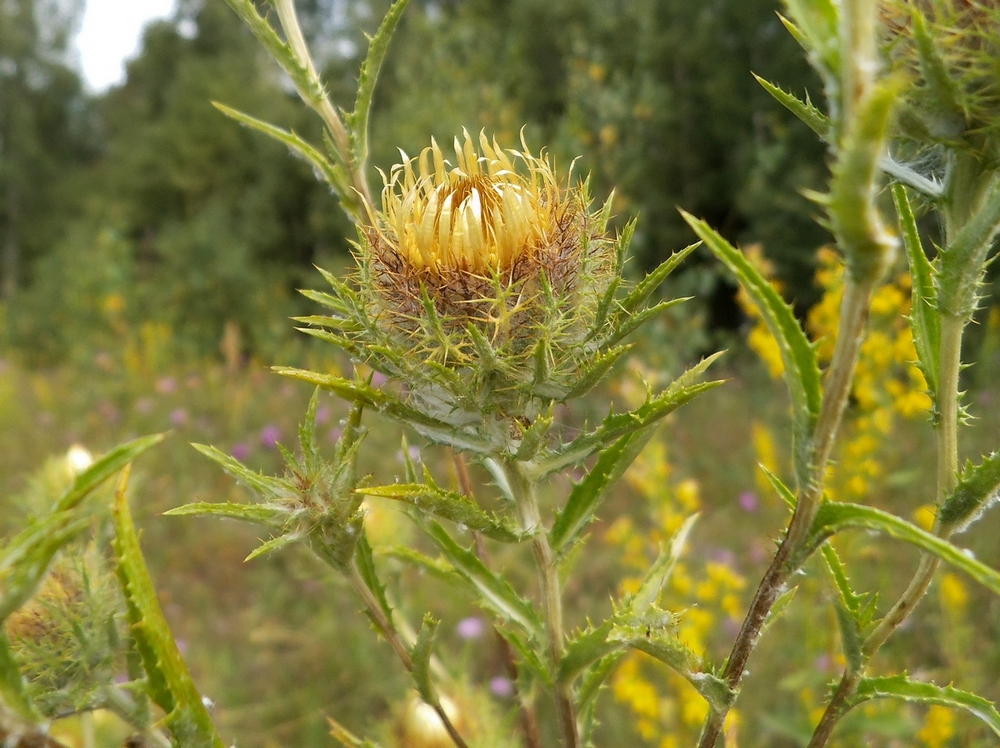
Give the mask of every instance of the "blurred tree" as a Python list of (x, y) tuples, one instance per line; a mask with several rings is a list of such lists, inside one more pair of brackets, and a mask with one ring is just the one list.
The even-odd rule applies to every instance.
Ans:
[(427, 142), (427, 132), (448, 140), (463, 126), (496, 134), (505, 145), (515, 146), (522, 124), (531, 144), (547, 143), (561, 161), (583, 153), (582, 169), (590, 173), (599, 199), (617, 187), (621, 217), (642, 214), (634, 249), (645, 267), (694, 239), (676, 211), (678, 206), (704, 217), (735, 241), (763, 243), (799, 303), (812, 302), (812, 260), (815, 248), (826, 239), (823, 230), (808, 218), (811, 211), (799, 190), (822, 186), (822, 146), (754, 81), (751, 71), (798, 91), (815, 83), (797, 45), (780, 26), (774, 0), (548, 0), (429, 0), (410, 9), (390, 59), (378, 101), (376, 155), (384, 165), (396, 159), (387, 146), (392, 142), (412, 153)]
[(67, 46), (82, 10), (81, 0), (7, 0), (0, 4), (0, 301), (9, 301), (17, 289), (27, 280), (29, 265), (53, 243), (76, 204), (72, 186), (75, 167), (85, 160), (93, 144), (86, 131), (85, 103), (79, 78), (68, 65)]

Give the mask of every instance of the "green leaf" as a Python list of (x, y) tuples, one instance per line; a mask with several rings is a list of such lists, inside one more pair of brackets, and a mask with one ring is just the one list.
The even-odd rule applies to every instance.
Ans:
[(988, 456), (978, 465), (967, 464), (950, 496), (944, 501), (938, 513), (938, 521), (945, 527), (953, 528), (957, 531), (962, 531), (979, 518), (986, 509), (1000, 497), (1000, 450)]
[(948, 686), (944, 687), (929, 683), (914, 681), (904, 674), (894, 676), (863, 678), (849, 704), (850, 708), (865, 701), (880, 698), (895, 698), (907, 701), (935, 704), (964, 710), (969, 712), (984, 722), (995, 734), (1000, 735), (1000, 715), (992, 702), (978, 695)]
[(330, 735), (347, 748), (380, 748), (379, 745), (367, 739), (361, 739), (354, 735), (342, 725), (331, 717), (327, 716), (327, 720), (330, 727)]
[(270, 539), (264, 542), (245, 557), (244, 562), (249, 562), (261, 556), (275, 552), (284, 548), (301, 540), (303, 538), (295, 533), (286, 533)]
[(356, 201), (345, 173), (330, 162), (320, 150), (293, 132), (283, 129), (217, 102), (211, 102), (219, 111), (243, 125), (265, 134), (282, 143), (292, 151), (313, 166), (334, 191), (340, 199), (347, 203), (352, 203)]
[(568, 391), (561, 399), (565, 401), (579, 397), (588, 392), (605, 376), (619, 359), (631, 349), (632, 345), (616, 346), (609, 349), (602, 351), (589, 360), (578, 377), (569, 387)]
[(792, 94), (785, 91), (766, 80), (752, 73), (757, 81), (769, 94), (810, 128), (824, 141), (829, 137), (830, 125), (829, 118), (813, 105), (807, 96), (804, 102)]
[[(605, 329), (605, 325), (613, 307), (616, 294), (621, 283), (624, 270), (627, 249), (633, 236), (638, 221), (634, 218), (627, 223), (622, 232), (614, 244), (616, 253), (615, 266), (610, 283), (598, 303), (596, 311), (594, 324), (591, 334), (591, 338), (597, 336)], [(602, 208), (601, 217), (598, 223), (606, 224), (609, 218), (613, 196), (613, 192)]]
[(373, 551), (366, 534), (362, 532), (356, 545), (354, 558), (360, 575), (365, 584), (375, 596), (380, 606), (388, 619), (392, 621), (392, 608), (387, 598), (385, 587), (381, 582), (374, 562)]
[(536, 467), (539, 478), (572, 465), (578, 465), (593, 453), (609, 447), (625, 435), (642, 430), (661, 420), (669, 414), (701, 393), (720, 385), (722, 381), (698, 382), (707, 368), (723, 354), (720, 352), (704, 359), (680, 376), (663, 392), (652, 398), (635, 410), (620, 414), (610, 413), (597, 429), (581, 436), (551, 453), (545, 454), (537, 459)]
[(438, 522), (431, 521), (424, 526), (424, 530), (460, 575), (470, 584), (477, 594), (481, 605), (499, 617), (516, 623), (531, 637), (539, 641), (544, 640), (543, 625), (531, 603), (518, 595), (508, 582), (488, 569), (473, 552), (459, 546)]
[(556, 553), (561, 553), (575, 541), (586, 525), (592, 521), (597, 509), (609, 490), (625, 472), (648, 442), (655, 430), (652, 426), (620, 438), (616, 443), (601, 452), (597, 462), (584, 479), (574, 485), (564, 507), (558, 513), (549, 533), (550, 541)]
[(828, 97), (833, 103), (839, 100), (837, 93), (840, 74), (840, 16), (838, 5), (832, 0), (786, 0), (786, 4), (792, 23), (782, 17), (782, 22), (808, 54), (811, 64), (817, 69), (824, 81)]
[(136, 439), (117, 446), (94, 462), (85, 470), (78, 475), (57, 504), (56, 512), (73, 508), (102, 483), (165, 438), (167, 434), (155, 434)]
[(417, 509), (465, 526), (488, 537), (502, 542), (513, 543), (520, 542), (525, 535), (504, 518), (484, 512), (478, 505), (463, 494), (442, 489), (432, 482), (415, 484), (395, 484), (357, 489), (357, 493), (364, 495), (390, 499), (405, 503)]
[(674, 270), (696, 249), (701, 246), (701, 242), (697, 242), (671, 254), (671, 256), (652, 271), (646, 275), (644, 279), (637, 284), (635, 288), (622, 299), (618, 305), (620, 312), (625, 315), (632, 315), (639, 309)]
[(439, 700), (432, 681), (431, 672), (431, 662), (434, 638), (440, 622), (430, 614), (426, 614), (423, 619), (419, 633), (412, 649), (412, 674), (420, 697), (428, 704), (432, 706), (439, 706)]
[(582, 678), (578, 693), (577, 701), (579, 710), (583, 713), (592, 707), (605, 681), (624, 657), (626, 653), (620, 649), (596, 661), (586, 672)]
[(418, 551), (405, 546), (393, 545), (387, 547), (383, 546), (379, 548), (378, 553), (379, 557), (393, 558), (415, 567), (421, 571), (426, 572), (447, 583), (465, 585), (465, 580), (457, 575), (453, 566), (444, 560), (437, 558), (432, 558)]
[(916, 221), (903, 186), (895, 183), (892, 188), (892, 194), (898, 216), (912, 281), (912, 297), (910, 322), (920, 367), (929, 388), (931, 397), (936, 400), (940, 367), (940, 317), (937, 311), (938, 302), (935, 281), (935, 269), (925, 252), (919, 237)]
[(793, 511), (797, 503), (797, 497), (783, 482), (766, 467), (762, 464), (758, 464), (758, 468), (762, 471), (767, 479), (778, 495), (786, 504)]
[(858, 529), (873, 530), (914, 545), (936, 556), (965, 573), (994, 593), (1000, 595), (1000, 573), (977, 561), (960, 548), (898, 517), (875, 508), (839, 502), (824, 502), (820, 506), (811, 530), (812, 542), (807, 545), (807, 553), (835, 533), (845, 529)]
[(674, 634), (640, 625), (615, 625), (609, 636), (609, 640), (646, 653), (668, 666), (688, 681), (709, 704), (713, 711), (724, 713), (735, 699), (735, 693), (724, 680), (706, 671), (701, 658)]
[(289, 512), (266, 505), (256, 504), (240, 504), (228, 502), (213, 503), (209, 502), (196, 502), (165, 511), (163, 516), (212, 516), (237, 520), (264, 526), (273, 529), (282, 529), (289, 516)]
[(677, 561), (683, 552), (689, 534), (698, 518), (699, 514), (694, 514), (686, 519), (665, 548), (661, 549), (659, 556), (648, 571), (637, 591), (626, 600), (625, 609), (628, 613), (638, 615), (655, 604), (659, 598), (663, 586), (669, 578)]
[(405, 403), (397, 397), (375, 388), (366, 383), (347, 379), (340, 376), (287, 367), (271, 367), (276, 373), (310, 383), (333, 392), (343, 399), (365, 405), (399, 422), (410, 426), (433, 441), (481, 454), (490, 452), (491, 447), (472, 435), (462, 432), (454, 425), (431, 416)]
[(864, 630), (869, 622), (874, 606), (865, 606), (866, 601), (872, 601), (872, 596), (857, 595), (851, 588), (843, 565), (830, 543), (825, 543), (821, 549), (821, 556), (834, 583), (837, 594), (835, 605), (845, 655), (851, 672), (858, 672), (864, 663), (863, 643)]
[(791, 395), (795, 449), (796, 477), (803, 486), (811, 469), (810, 443), (822, 400), (819, 368), (815, 350), (799, 323), (791, 307), (781, 297), (770, 282), (750, 263), (744, 255), (704, 222), (682, 211), (682, 215), (695, 232), (737, 279), (747, 292), (778, 344), (784, 367), (784, 377)]
[(914, 41), (923, 77), (923, 90), (933, 101), (925, 110), (934, 113), (934, 122), (925, 122), (934, 137), (942, 139), (959, 137), (966, 126), (965, 116), (961, 102), (962, 98), (961, 86), (939, 52), (933, 35), (929, 32), (924, 15), (915, 5), (910, 14), (910, 32)]
[(112, 542), (118, 565), (118, 575), (126, 602), (131, 631), (147, 674), (149, 695), (167, 714), (166, 720), (175, 743), (186, 748), (225, 748), (216, 730), (179, 651), (158, 602), (155, 589), (144, 562), (126, 497), (127, 471), (119, 484), (115, 502), (115, 535)]
[(549, 431), (554, 422), (554, 416), (551, 404), (547, 411), (535, 417), (535, 419), (523, 433), (515, 456), (517, 461), (527, 461), (535, 457), (544, 444)]
[(608, 619), (601, 626), (584, 631), (567, 642), (564, 654), (560, 662), (557, 677), (559, 682), (563, 684), (571, 684), (581, 672), (608, 655), (621, 650), (622, 646), (620, 642), (610, 642), (608, 638), (614, 626), (614, 619)]
[(354, 111), (347, 117), (353, 146), (353, 156), (357, 165), (362, 167), (367, 163), (369, 146), (368, 142), (369, 118), (375, 86), (388, 49), (389, 43), (409, 0), (397, 0), (389, 9), (374, 37), (371, 38), (366, 56), (361, 66), (358, 84), (358, 91)]
[[(231, 456), (222, 452), (214, 447), (196, 443), (192, 443), (192, 447), (219, 465), (222, 469), (233, 477), (242, 482), (266, 500), (276, 500), (287, 499), (296, 495), (295, 487), (288, 481), (274, 477), (264, 475), (251, 470)], [(181, 514), (179, 510), (172, 510), (168, 513)]]

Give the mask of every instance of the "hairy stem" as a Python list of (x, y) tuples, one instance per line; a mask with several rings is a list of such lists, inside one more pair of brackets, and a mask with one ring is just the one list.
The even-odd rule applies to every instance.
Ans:
[[(412, 671), (413, 667), (412, 657), (396, 628), (362, 577), (355, 561), (352, 560), (348, 575), (353, 588), (362, 599), (368, 611), (379, 630), (396, 653), (407, 671)], [(453, 743), (459, 748), (468, 748), (467, 744), (457, 730), (440, 704), (429, 704), (435, 711)]]
[[(727, 662), (723, 677), (734, 690), (738, 689), (745, 671), (747, 662), (757, 643), (762, 628), (774, 603), (783, 591), (785, 583), (794, 569), (790, 562), (807, 537), (823, 494), (826, 469), (842, 416), (849, 398), (853, 376), (864, 335), (871, 298), (876, 283), (873, 278), (857, 284), (847, 275), (842, 303), (840, 328), (824, 391), (823, 401), (813, 438), (811, 475), (800, 489), (796, 507), (782, 542), (759, 584)], [(726, 711), (709, 714), (699, 744), (700, 748), (713, 748), (722, 732)]]
[(355, 163), (349, 133), (325, 91), (306, 44), (295, 10), (293, 0), (274, 0), (276, 11), (288, 44), (296, 58), (306, 71), (313, 86), (314, 91), (300, 91), (300, 95), (322, 118), (332, 138), (340, 159), (349, 172), (352, 185), (367, 202), (371, 205), (371, 195), (364, 172), (365, 165)]
[[(497, 641), (508, 677), (512, 683), (514, 691), (513, 695), (519, 706), (519, 715), (525, 748), (541, 748), (541, 741), (537, 720), (532, 703), (524, 697), (518, 686), (518, 666), (513, 648), (498, 628), (494, 628)], [(453, 451), (453, 459), (461, 490), (468, 497), (474, 500), (474, 490), (466, 462), (460, 453)], [(474, 534), (476, 554), (487, 568), (491, 567), (490, 556), (483, 537), (479, 532)]]
[[(814, 732), (808, 748), (824, 748), (837, 724), (844, 715), (846, 702), (854, 693), (864, 673), (865, 665), (880, 649), (911, 613), (926, 593), (940, 564), (940, 558), (924, 552), (907, 587), (889, 611), (879, 622), (862, 644), (863, 665), (855, 671), (845, 671), (839, 686)], [(961, 343), (964, 327), (963, 319), (951, 315), (943, 315), (941, 321), (940, 361), (941, 365), (938, 404), (940, 418), (936, 434), (937, 450), (937, 505), (941, 504), (956, 486), (958, 467), (958, 414), (959, 374), (961, 366)], [(945, 539), (952, 533), (936, 522), (933, 533)]]
[[(533, 535), (532, 543), (547, 630), (550, 663), (554, 673), (563, 657), (563, 633), (561, 591), (556, 560), (541, 520), (533, 483), (521, 464), (512, 461), (507, 464), (507, 472), (525, 531)], [(579, 742), (575, 709), (569, 689), (566, 685), (557, 683), (554, 687), (559, 726), (565, 748), (578, 748)]]

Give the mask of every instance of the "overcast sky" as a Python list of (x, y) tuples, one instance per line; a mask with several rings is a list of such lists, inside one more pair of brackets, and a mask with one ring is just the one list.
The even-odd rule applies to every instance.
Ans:
[(94, 92), (102, 91), (108, 87), (124, 80), (124, 61), (137, 53), (143, 26), (152, 19), (171, 16), (175, 6), (175, 0), (86, 0), (86, 7), (77, 43), (83, 76), (89, 89)]

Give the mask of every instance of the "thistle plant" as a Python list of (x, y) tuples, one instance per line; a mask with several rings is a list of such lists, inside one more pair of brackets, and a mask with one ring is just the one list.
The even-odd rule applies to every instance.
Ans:
[[(962, 335), (975, 312), (983, 273), (1000, 226), (995, 11), (973, 3), (788, 0), (785, 22), (824, 81), (825, 111), (763, 80), (762, 85), (828, 143), (831, 176), (827, 192), (814, 195), (838, 253), (825, 270), (843, 279), (832, 348), (811, 339), (777, 289), (748, 257), (702, 220), (684, 213), (694, 233), (736, 279), (772, 339), (791, 398), (791, 468), (766, 470), (767, 485), (791, 509), (788, 522), (725, 660), (691, 644), (706, 635), (706, 619), (684, 611), (673, 596), (689, 574), (680, 562), (700, 501), (695, 489), (669, 486), (662, 449), (640, 461), (639, 491), (678, 494), (678, 503), (653, 508), (670, 534), (659, 537), (659, 555), (598, 620), (570, 628), (563, 585), (604, 502), (671, 412), (721, 383), (702, 379), (717, 356), (709, 356), (634, 407), (574, 429), (559, 420), (561, 406), (589, 396), (630, 352), (628, 336), (681, 300), (658, 300), (657, 290), (697, 245), (681, 249), (637, 283), (626, 280), (626, 258), (634, 221), (615, 236), (608, 231), (612, 199), (595, 209), (587, 185), (541, 152), (463, 131), (448, 150), (435, 143), (382, 173), (380, 193), (368, 186), (368, 120), (376, 78), (407, 0), (396, 0), (370, 43), (352, 111), (340, 110), (329, 100), (289, 0), (273, 0), (274, 20), (249, 0), (227, 0), (278, 62), (326, 128), (322, 145), (220, 104), (233, 119), (281, 141), (316, 168), (357, 226), (353, 268), (344, 278), (321, 270), (330, 289), (304, 293), (325, 311), (298, 319), (302, 331), (347, 354), (348, 373), (275, 367), (278, 373), (316, 386), (294, 450), (282, 448), (284, 474), (264, 476), (212, 446), (195, 445), (257, 496), (251, 503), (197, 502), (168, 512), (238, 519), (263, 528), (269, 536), (250, 558), (301, 545), (339, 574), (413, 682), (400, 740), (469, 747), (510, 743), (458, 711), (461, 680), (434, 641), (440, 622), (430, 610), (415, 624), (387, 572), (389, 564), (410, 566), (469, 594), (492, 620), (513, 686), (520, 745), (594, 745), (600, 695), (607, 684), (624, 701), (649, 707), (630, 651), (649, 655), (691, 686), (704, 705), (686, 712), (704, 720), (698, 744), (713, 748), (737, 731), (731, 716), (758, 642), (777, 616), (791, 607), (798, 572), (819, 576), (831, 588), (845, 668), (810, 738), (813, 748), (827, 745), (845, 714), (866, 700), (895, 698), (969, 711), (1000, 735), (1000, 713), (987, 699), (962, 689), (873, 670), (877, 653), (917, 606), (943, 561), (1000, 595), (1000, 575), (950, 541), (980, 516), (1000, 492), (1000, 456), (995, 453), (960, 469)], [(141, 554), (127, 499), (127, 469), (115, 495), (111, 534), (117, 592), (86, 581), (103, 573), (93, 544), (72, 557), (71, 544), (93, 526), (93, 489), (158, 440), (154, 436), (121, 446), (75, 477), (0, 554), (0, 734), (7, 745), (36, 745), (59, 710), (115, 709), (150, 745), (220, 746), (224, 744), (171, 636)], [(889, 377), (861, 368), (870, 316), (898, 314), (905, 286), (913, 288), (907, 327), (931, 412), (938, 456), (935, 495), (915, 497), (915, 506), (933, 503), (936, 515), (929, 530), (873, 506), (863, 481), (846, 497), (831, 491), (828, 477), (852, 394), (892, 389)], [(911, 543), (924, 553), (906, 589), (886, 608), (872, 591), (857, 591), (832, 539), (855, 528)], [(364, 475), (359, 466), (373, 412), (404, 428), (401, 476)], [(372, 548), (364, 506), (369, 499), (398, 503), (423, 537), (419, 544)], [(344, 399), (349, 412), (331, 455), (323, 454), (315, 434), (321, 389)], [(43, 659), (69, 643), (99, 641), (102, 656), (57, 682)], [(411, 454), (411, 439), (423, 450), (445, 449), (454, 465), (453, 485)], [(706, 567), (732, 616), (744, 579), (722, 568)], [(944, 232), (932, 254), (921, 238), (913, 206), (938, 215)], [(523, 556), (535, 573), (528, 584), (493, 562)], [(910, 282), (899, 282), (887, 311), (884, 286), (903, 254)], [(346, 746), (376, 746), (330, 718), (331, 734)], [(126, 687), (109, 682), (110, 664), (124, 657), (130, 672)], [(889, 185), (895, 217), (881, 193)]]

